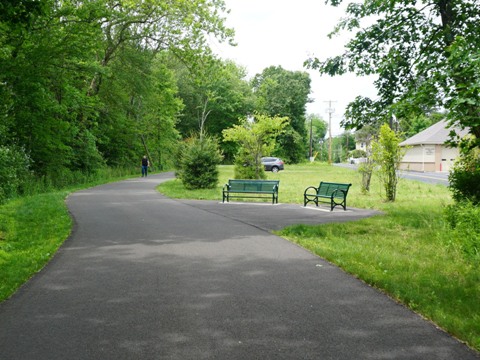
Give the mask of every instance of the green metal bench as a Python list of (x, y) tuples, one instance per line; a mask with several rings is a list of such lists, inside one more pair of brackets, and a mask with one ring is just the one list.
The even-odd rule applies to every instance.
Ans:
[(330, 203), (331, 211), (338, 205), (342, 206), (345, 211), (346, 209), (346, 200), (349, 188), (350, 188), (351, 184), (340, 183), (324, 182), (322, 181), (318, 187), (311, 186), (304, 190), (304, 207), (310, 202), (314, 202), (318, 208), (318, 202), (323, 202)]
[(222, 193), (223, 193), (223, 198), (222, 202), (228, 201), (232, 198), (266, 198), (271, 196), (272, 204), (278, 203), (278, 196), (279, 180), (250, 180), (230, 179), (228, 183), (224, 185)]

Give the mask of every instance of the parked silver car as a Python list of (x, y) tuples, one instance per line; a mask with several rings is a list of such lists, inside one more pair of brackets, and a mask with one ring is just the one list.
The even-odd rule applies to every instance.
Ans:
[(261, 162), (264, 166), (264, 170), (267, 171), (271, 171), (275, 173), (281, 170), (284, 170), (284, 162), (280, 158), (274, 157), (261, 157)]

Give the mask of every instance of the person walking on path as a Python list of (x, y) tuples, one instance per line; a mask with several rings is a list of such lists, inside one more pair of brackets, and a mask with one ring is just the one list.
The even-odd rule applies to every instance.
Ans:
[(142, 172), (142, 177), (147, 177), (149, 164), (149, 161), (146, 155), (144, 155), (141, 162)]

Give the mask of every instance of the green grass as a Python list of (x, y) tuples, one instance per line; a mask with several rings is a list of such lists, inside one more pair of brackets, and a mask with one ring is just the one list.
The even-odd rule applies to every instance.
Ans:
[(0, 231), (2, 235), (0, 242), (0, 300), (4, 300), (35, 273), (42, 269), (70, 233), (72, 223), (64, 202), (67, 192), (56, 192), (24, 198), (17, 199), (8, 203), (0, 208)]
[[(360, 175), (352, 170), (317, 163), (300, 165), (289, 165), (286, 170), (277, 174), (268, 173), (268, 179), (280, 179), (279, 202), (303, 204), (303, 191), (307, 186), (316, 185), (322, 180), (353, 183), (348, 196), (348, 206), (381, 210), (385, 214), (355, 222), (320, 225), (294, 225), (276, 233), (339, 266), (349, 273), (378, 288), (435, 323), (473, 348), (480, 351), (480, 272), (478, 264), (470, 263), (458, 252), (448, 245), (448, 230), (442, 216), (443, 207), (452, 202), (448, 189), (441, 185), (431, 185), (403, 179), (399, 182), (396, 203), (387, 203), (382, 200), (381, 187), (376, 177), (372, 179), (371, 194), (362, 194), (360, 190)], [(233, 177), (233, 166), (222, 166), (220, 173), (220, 183), (215, 189), (187, 191), (177, 179), (159, 185), (159, 191), (171, 197), (200, 199), (221, 200), (221, 186)]]

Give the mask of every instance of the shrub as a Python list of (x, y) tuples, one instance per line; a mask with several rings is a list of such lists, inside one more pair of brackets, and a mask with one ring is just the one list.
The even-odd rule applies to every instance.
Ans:
[(450, 244), (462, 251), (467, 258), (472, 259), (480, 260), (480, 207), (468, 201), (464, 201), (446, 207), (444, 213), (445, 218), (450, 230), (447, 234)]
[(255, 159), (255, 154), (248, 154), (242, 149), (237, 155), (235, 159), (235, 163), (234, 174), (235, 179), (266, 179), (266, 175), (262, 164), (260, 158)]
[(460, 156), (449, 175), (449, 188), (452, 193), (453, 199), (458, 202), (469, 201), (476, 205), (480, 204), (480, 149), (470, 149), (466, 142), (460, 149)]
[(400, 140), (397, 134), (385, 123), (380, 129), (379, 137), (377, 141), (372, 142), (372, 159), (379, 167), (378, 174), (385, 190), (386, 200), (391, 202), (395, 201), (398, 179), (397, 171), (404, 152), (399, 146)]
[(204, 189), (213, 188), (218, 184), (219, 174), (217, 166), (221, 163), (223, 157), (220, 152), (218, 142), (213, 138), (207, 136), (199, 137), (195, 136), (188, 139), (180, 146), (178, 160), (176, 165), (177, 169), (176, 175), (183, 183), (187, 189)]
[(288, 117), (270, 117), (266, 115), (257, 114), (251, 119), (243, 119), (240, 124), (227, 129), (223, 130), (223, 141), (237, 143), (240, 149), (235, 159), (235, 177), (246, 179), (260, 179), (265, 177), (263, 166), (260, 159), (265, 154), (271, 154), (275, 146), (277, 136), (283, 133), (285, 128), (288, 124)]
[(358, 149), (357, 149), (350, 151), (350, 156), (353, 158), (362, 158), (367, 157), (367, 155), (366, 151)]
[(371, 179), (375, 164), (370, 160), (372, 159), (367, 159), (367, 161), (359, 164), (358, 169), (358, 171), (361, 175), (362, 180), (361, 183), (361, 191), (364, 195), (370, 191), (370, 187)]

